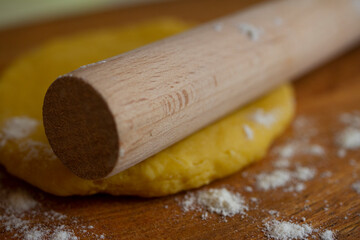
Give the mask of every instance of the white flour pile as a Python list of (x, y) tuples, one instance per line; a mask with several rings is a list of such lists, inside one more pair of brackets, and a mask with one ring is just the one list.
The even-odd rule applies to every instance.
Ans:
[[(229, 191), (225, 188), (221, 188), (217, 189), (211, 189), (207, 190), (199, 191), (195, 193), (190, 193), (186, 194), (184, 200), (180, 202), (180, 204), (185, 212), (192, 210), (204, 211), (205, 210), (211, 213), (215, 213), (221, 216), (225, 217), (229, 217), (233, 216), (237, 214), (245, 214), (248, 208), (243, 197), (238, 193), (233, 193)], [(204, 220), (204, 214), (203, 217)]]
[[(271, 220), (264, 223), (263, 233), (270, 239), (281, 240), (305, 239), (316, 238), (319, 231), (319, 229), (314, 229), (311, 225), (307, 224), (297, 224), (290, 221), (285, 221)], [(325, 230), (324, 232), (320, 233), (319, 238), (322, 240), (335, 240), (336, 238), (335, 233), (330, 230)]]
[(284, 221), (272, 220), (266, 223), (265, 222), (263, 231), (267, 237), (272, 239), (279, 240), (301, 239), (304, 239), (310, 236), (313, 231), (313, 229), (310, 225), (306, 224), (302, 224), (302, 225)]

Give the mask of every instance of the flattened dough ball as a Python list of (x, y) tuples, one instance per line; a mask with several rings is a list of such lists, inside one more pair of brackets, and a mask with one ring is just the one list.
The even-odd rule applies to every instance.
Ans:
[(12, 174), (47, 192), (60, 196), (79, 195), (89, 195), (97, 193), (108, 193), (114, 195), (136, 195), (146, 197), (162, 196), (202, 186), (216, 179), (230, 175), (264, 156), (272, 141), (283, 132), (291, 120), (294, 113), (294, 96), (290, 85), (283, 86), (254, 102), (140, 163), (110, 178), (101, 180), (84, 180), (71, 173), (53, 153), (47, 141), (41, 119), (42, 102), (47, 88), (56, 77), (89, 63), (113, 56), (159, 39), (185, 30), (190, 25), (171, 19), (162, 19), (127, 27), (88, 32), (51, 41), (19, 58), (0, 76), (0, 163)]

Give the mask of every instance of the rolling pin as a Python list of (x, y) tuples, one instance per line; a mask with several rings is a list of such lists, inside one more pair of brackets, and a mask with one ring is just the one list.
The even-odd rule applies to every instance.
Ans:
[(97, 179), (109, 177), (138, 163), (193, 133), (290, 79), (294, 79), (356, 44), (360, 37), (360, 15), (359, 0), (284, 0), (267, 2), (246, 10), (202, 25), (188, 31), (102, 61), (82, 67), (55, 80), (49, 88), (44, 99), (43, 117), (46, 134), (53, 151), (70, 170), (81, 178), (90, 179)]

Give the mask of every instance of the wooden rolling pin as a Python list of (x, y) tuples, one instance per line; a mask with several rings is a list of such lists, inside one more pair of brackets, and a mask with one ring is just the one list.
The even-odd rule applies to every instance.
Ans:
[(353, 45), (360, 39), (360, 17), (359, 0), (286, 0), (269, 2), (235, 14), (200, 26), (186, 32), (97, 63), (82, 67), (57, 79), (47, 91), (43, 108), (43, 115), (46, 134), (55, 153), (70, 170), (82, 178), (93, 179), (109, 177), (140, 162), (229, 113), (244, 104), (256, 98), (279, 85), (306, 72)]

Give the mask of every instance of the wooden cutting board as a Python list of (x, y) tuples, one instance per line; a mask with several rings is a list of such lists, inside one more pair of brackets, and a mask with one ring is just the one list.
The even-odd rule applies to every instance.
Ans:
[[(211, 184), (206, 188), (221, 187), (225, 186), (234, 191), (240, 192), (248, 202), (250, 209), (245, 217), (238, 215), (228, 218), (226, 223), (221, 217), (211, 213), (209, 218), (203, 221), (199, 212), (190, 212), (184, 213), (177, 202), (183, 198), (184, 193), (162, 198), (146, 199), (131, 197), (117, 197), (102, 195), (87, 197), (56, 197), (42, 192), (6, 174), (4, 169), (0, 167), (0, 174), (5, 176), (0, 180), (3, 186), (14, 188), (21, 186), (28, 189), (38, 196), (44, 211), (54, 210), (67, 216), (62, 222), (81, 239), (96, 239), (103, 234), (106, 239), (265, 239), (262, 220), (273, 218), (268, 210), (277, 210), (279, 214), (278, 220), (292, 220), (301, 224), (302, 217), (315, 228), (330, 229), (337, 232), (337, 239), (360, 239), (360, 196), (351, 188), (351, 184), (360, 179), (360, 151), (349, 151), (345, 157), (339, 157), (337, 153), (338, 149), (334, 142), (334, 135), (344, 127), (337, 120), (341, 113), (360, 110), (360, 46), (322, 67), (299, 79), (295, 83), (297, 103), (297, 115), (310, 119), (318, 132), (311, 141), (324, 147), (326, 153), (321, 157), (302, 155), (295, 158), (294, 162), (316, 168), (317, 174), (314, 179), (306, 183), (306, 189), (299, 193), (288, 193), (280, 189), (266, 192), (258, 191), (248, 192), (244, 190), (246, 186), (254, 186), (256, 173), (273, 171), (273, 162), (277, 158), (271, 153), (262, 161), (252, 165), (243, 171)], [(186, 0), (167, 2), (113, 10), (84, 16), (80, 16), (7, 30), (0, 32), (0, 72), (4, 69), (11, 61), (25, 51), (49, 39), (83, 30), (122, 25), (162, 16), (174, 16), (187, 21), (202, 22), (236, 11), (261, 1), (251, 0), (221, 0)], [(291, 139), (297, 134), (290, 128), (274, 144), (273, 149)], [(0, 221), (0, 239), (14, 239), (14, 233), (7, 232)], [(52, 225), (41, 214), (29, 221), (34, 224), (41, 223)], [(91, 226), (86, 232), (75, 224)], [(320, 177), (325, 171), (331, 171), (332, 176)], [(251, 202), (249, 198), (258, 198), (258, 203)]]

